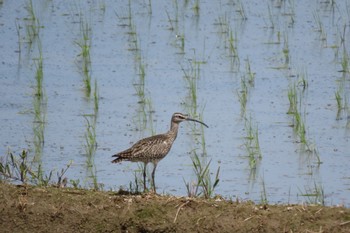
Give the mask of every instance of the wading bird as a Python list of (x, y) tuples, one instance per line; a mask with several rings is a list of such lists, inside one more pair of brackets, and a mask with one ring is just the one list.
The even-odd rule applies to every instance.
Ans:
[(170, 129), (167, 133), (156, 135), (142, 139), (134, 144), (133, 146), (126, 150), (116, 154), (111, 157), (118, 157), (111, 162), (114, 163), (118, 163), (123, 161), (140, 162), (144, 163), (143, 173), (143, 177), (144, 191), (146, 191), (146, 167), (148, 163), (153, 163), (152, 182), (153, 192), (156, 193), (155, 181), (154, 180), (155, 172), (158, 162), (166, 156), (170, 150), (177, 136), (179, 124), (184, 121), (192, 121), (200, 123), (208, 128), (206, 124), (198, 120), (192, 119), (187, 114), (177, 113), (173, 113), (171, 120), (171, 125)]

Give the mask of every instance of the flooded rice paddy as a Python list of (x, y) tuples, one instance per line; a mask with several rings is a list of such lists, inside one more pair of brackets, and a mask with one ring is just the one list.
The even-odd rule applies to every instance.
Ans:
[(135, 177), (141, 177), (141, 165), (136, 163), (111, 164), (111, 155), (128, 148), (140, 138), (168, 131), (171, 115), (175, 112), (187, 113), (209, 125), (208, 130), (190, 122), (181, 124), (179, 133), (171, 151), (158, 165), (156, 173), (157, 192), (178, 195), (187, 195), (195, 190), (197, 177), (194, 171), (193, 162), (197, 156), (203, 166), (209, 165), (209, 177), (213, 183), (219, 167), (219, 183), (213, 192), (228, 198), (274, 203), (314, 203), (350, 206), (350, 131), (349, 104), (350, 76), (349, 55), (350, 27), (350, 1), (240, 1), (179, 1), (113, 1), (105, 0), (56, 2), (48, 0), (30, 1), (12, 1), (2, 0), (0, 4), (0, 92), (1, 96), (0, 105), (0, 149), (1, 161), (6, 161), (8, 153), (20, 154), (23, 149), (28, 150), (30, 162), (37, 168), (40, 163), (46, 174), (53, 170), (53, 177), (70, 163), (71, 165), (65, 174), (69, 186), (98, 187), (105, 190), (136, 189)]

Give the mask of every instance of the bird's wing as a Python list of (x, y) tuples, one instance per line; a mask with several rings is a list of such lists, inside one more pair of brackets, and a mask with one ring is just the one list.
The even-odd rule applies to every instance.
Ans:
[(115, 155), (112, 156), (114, 157), (118, 157), (116, 162), (118, 162), (124, 160), (132, 160), (145, 159), (160, 158), (166, 155), (170, 149), (171, 145), (172, 144), (168, 145), (166, 143), (167, 135), (165, 134), (159, 134), (161, 135), (150, 136), (152, 137), (145, 138), (137, 142), (130, 148)]

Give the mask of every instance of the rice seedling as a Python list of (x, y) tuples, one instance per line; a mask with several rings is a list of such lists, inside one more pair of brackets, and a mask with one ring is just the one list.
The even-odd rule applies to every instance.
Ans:
[[(167, 28), (171, 31), (174, 31), (177, 27), (178, 29), (178, 20), (177, 16), (178, 17), (176, 13), (176, 18), (174, 19), (171, 18), (167, 10), (165, 11), (167, 15), (168, 21), (170, 24), (169, 28)], [(175, 22), (175, 26), (174, 24)]]
[(106, 4), (104, 0), (99, 0), (98, 5), (99, 3), (99, 8), (104, 14), (106, 10)]
[(270, 26), (266, 26), (269, 28), (273, 29), (275, 28), (275, 24), (273, 14), (271, 10), (270, 4), (268, 4), (268, 14), (269, 18)]
[(342, 69), (341, 72), (348, 73), (350, 73), (349, 58), (349, 56), (347, 50), (344, 48), (346, 47), (344, 47), (342, 55), (344, 56), (342, 56), (341, 65)]
[(134, 83), (134, 87), (137, 95), (139, 99), (138, 103), (141, 104), (145, 104), (146, 100), (145, 87), (145, 78), (146, 76), (145, 65), (142, 61), (141, 58), (138, 64), (138, 74), (139, 78), (137, 82)]
[(215, 25), (218, 25), (219, 27), (219, 31), (220, 35), (223, 34), (227, 34), (229, 30), (229, 20), (226, 13), (225, 12), (224, 16), (219, 16), (217, 20), (216, 21)]
[(190, 67), (188, 71), (183, 68), (182, 69), (182, 70), (184, 74), (184, 79), (185, 79), (187, 83), (187, 87), (189, 91), (187, 101), (185, 101), (187, 107), (191, 115), (197, 115), (197, 110), (198, 106), (197, 99), (197, 83), (199, 78), (200, 70), (200, 62), (199, 64), (198, 62), (193, 65), (197, 66), (195, 67), (194, 68), (192, 63), (190, 63)]
[(241, 20), (247, 20), (248, 18), (246, 14), (245, 8), (241, 0), (238, 0), (237, 5), (237, 12), (239, 13)]
[(268, 201), (266, 189), (264, 178), (263, 176), (261, 179), (261, 186), (262, 188), (260, 196), (260, 204), (264, 205), (268, 205)]
[(99, 108), (99, 93), (98, 88), (97, 81), (95, 78), (94, 93), (94, 110), (95, 116), (96, 118)]
[(290, 63), (289, 43), (288, 39), (288, 35), (286, 34), (284, 34), (283, 38), (284, 44), (283, 42), (283, 47), (282, 51), (284, 58), (284, 68), (288, 68), (288, 67)]
[(36, 73), (35, 78), (36, 82), (35, 91), (34, 95), (40, 97), (40, 98), (43, 97), (43, 61), (41, 45), (40, 40), (39, 43), (39, 58), (35, 59), (34, 58), (34, 63), (36, 67)]
[(343, 103), (342, 103), (343, 101), (341, 96), (342, 90), (338, 89), (335, 93), (335, 97), (336, 99), (338, 112), (340, 112), (343, 108)]
[(344, 85), (345, 79), (341, 79), (339, 84), (338, 87), (338, 88), (335, 93), (335, 97), (337, 105), (337, 115), (336, 119), (338, 120), (342, 119), (341, 115), (343, 111), (345, 112), (349, 109), (348, 104), (348, 98), (347, 93), (344, 92)]
[[(86, 166), (88, 174), (87, 178), (91, 181), (92, 186), (94, 190), (101, 190), (103, 189), (103, 185), (98, 183), (97, 180), (96, 169), (94, 161), (94, 157), (96, 153), (97, 146), (96, 135), (96, 115), (84, 115), (84, 117), (87, 123), (86, 126), (86, 131), (84, 136), (85, 138), (85, 153), (87, 157), (86, 164)], [(92, 117), (92, 123), (88, 118), (88, 117)]]
[(26, 38), (27, 42), (31, 45), (36, 37), (39, 35), (39, 31), (41, 27), (39, 21), (40, 20), (36, 17), (36, 13), (35, 13), (32, 0), (30, 0), (29, 2), (28, 0), (26, 7), (25, 7), (27, 11), (29, 16), (26, 18), (24, 19), (27, 21), (26, 28)]
[(200, 4), (199, 0), (195, 0), (194, 3), (193, 7), (192, 8), (194, 12), (195, 16), (199, 16), (200, 10)]
[(152, 105), (152, 101), (151, 98), (147, 98), (146, 101), (147, 117), (148, 128), (151, 134), (151, 135), (155, 135), (156, 133), (155, 129), (153, 125), (154, 120), (153, 119), (153, 115), (155, 111), (154, 110)]
[(313, 12), (313, 16), (316, 26), (316, 31), (318, 31), (320, 36), (320, 40), (322, 41), (326, 41), (327, 39), (327, 34), (324, 28), (323, 24), (317, 11), (315, 11)]
[(36, 67), (35, 80), (36, 83), (34, 89), (35, 87), (33, 98), (33, 109), (34, 113), (33, 128), (34, 138), (33, 142), (34, 142), (35, 153), (34, 160), (39, 161), (41, 157), (44, 144), (44, 133), (46, 121), (46, 113), (47, 101), (44, 94), (43, 85), (43, 62), (41, 44), (39, 39), (39, 58), (33, 60)]
[[(205, 155), (207, 154), (206, 149), (206, 145), (205, 134), (204, 127), (205, 126), (201, 125), (200, 130), (201, 139), (201, 143), (200, 143), (202, 147), (203, 154)], [(204, 106), (201, 111), (201, 113), (199, 117), (199, 120), (203, 122), (203, 118), (202, 115), (203, 117)]]
[(240, 65), (240, 61), (237, 48), (237, 36), (233, 34), (232, 28), (231, 30), (229, 27), (228, 35), (228, 39), (227, 39), (229, 44), (228, 49), (229, 47), (229, 55), (231, 67), (232, 71), (239, 70)]
[(96, 171), (96, 167), (93, 163), (92, 166), (91, 166), (87, 168), (89, 173), (88, 177), (91, 181), (93, 190), (99, 191), (97, 190), (103, 190), (104, 184), (100, 183), (98, 183)]
[(17, 35), (18, 41), (18, 51), (17, 51), (19, 55), (19, 60), (20, 60), (22, 48), (22, 44), (21, 31), (21, 27), (16, 19), (15, 23)]
[[(314, 143), (310, 143), (309, 139), (307, 138), (307, 134), (305, 122), (305, 111), (303, 116), (301, 113), (302, 94), (299, 94), (296, 87), (295, 83), (290, 86), (290, 87), (288, 91), (289, 109), (287, 113), (288, 114), (290, 114), (293, 118), (293, 122), (291, 126), (292, 126), (295, 134), (298, 138), (299, 143), (301, 143), (303, 151), (314, 156), (316, 158), (317, 162), (318, 165), (322, 163), (317, 149)], [(302, 81), (302, 83), (306, 83), (306, 84), (303, 84), (303, 91), (308, 82), (306, 81)], [(298, 95), (300, 96), (298, 99)]]
[(245, 145), (244, 143), (247, 152), (247, 156), (249, 160), (249, 165), (251, 169), (255, 169), (257, 166), (258, 162), (262, 159), (262, 155), (260, 147), (259, 138), (258, 128), (257, 126), (253, 126), (251, 116), (249, 119), (245, 118), (245, 129), (246, 133), (245, 140)]
[(301, 143), (305, 145), (309, 144), (306, 138), (306, 133), (305, 124), (303, 118), (301, 116), (300, 112), (297, 110), (298, 111), (294, 112), (294, 127), (295, 131), (297, 134), (299, 138), (300, 142)]
[(87, 156), (87, 167), (92, 167), (93, 165), (93, 158), (95, 154), (97, 148), (96, 135), (96, 122), (94, 118), (92, 123), (91, 123), (88, 118), (89, 115), (84, 115), (84, 119), (86, 120), (86, 131), (84, 136), (85, 140), (85, 153)]
[(80, 40), (75, 41), (75, 43), (80, 49), (80, 53), (77, 55), (82, 58), (81, 59), (80, 63), (81, 67), (81, 71), (83, 75), (83, 79), (85, 90), (87, 97), (90, 97), (91, 91), (91, 58), (90, 54), (91, 44), (91, 32), (92, 30), (88, 22), (81, 17), (80, 18), (80, 32), (81, 36)]
[(300, 196), (304, 197), (307, 203), (310, 204), (316, 205), (320, 205), (324, 206), (325, 204), (325, 198), (324, 189), (322, 185), (315, 182), (313, 187), (305, 187), (305, 191), (304, 192), (300, 191)]
[(306, 70), (304, 70), (299, 73), (301, 74), (298, 74), (298, 86), (301, 86), (303, 91), (305, 91), (305, 90), (308, 86), (308, 74)]
[(151, 16), (152, 14), (152, 0), (148, 0), (148, 12)]
[(241, 108), (241, 116), (245, 116), (244, 115), (246, 111), (246, 107), (248, 99), (248, 91), (249, 93), (248, 87), (246, 81), (244, 77), (241, 77), (241, 88), (237, 93), (239, 100)]
[(252, 86), (254, 86), (255, 81), (255, 77), (256, 73), (251, 70), (251, 66), (249, 58), (247, 58), (246, 61), (246, 66), (245, 64), (246, 69), (246, 73), (248, 76), (248, 83)]
[(231, 28), (229, 31), (228, 43), (229, 41), (229, 51), (231, 56), (234, 57), (238, 57), (237, 52), (236, 41), (237, 35), (233, 36), (233, 32)]
[(294, 84), (289, 87), (288, 92), (289, 108), (287, 114), (295, 114), (293, 113), (297, 112), (297, 96), (296, 85)]
[(196, 180), (192, 183), (186, 182), (184, 179), (184, 181), (187, 191), (189, 197), (193, 197), (202, 196), (205, 198), (209, 198), (213, 196), (215, 188), (216, 188), (219, 183), (220, 167), (218, 167), (213, 181), (212, 179), (209, 167), (211, 162), (211, 159), (207, 164), (206, 162), (201, 160), (199, 156), (197, 155), (196, 150), (193, 151), (194, 155), (191, 158), (194, 171), (196, 178)]
[(34, 96), (34, 111), (33, 132), (34, 136), (33, 140), (35, 152), (34, 161), (40, 161), (45, 140), (45, 135), (46, 113), (46, 103), (44, 103), (40, 97), (36, 96)]

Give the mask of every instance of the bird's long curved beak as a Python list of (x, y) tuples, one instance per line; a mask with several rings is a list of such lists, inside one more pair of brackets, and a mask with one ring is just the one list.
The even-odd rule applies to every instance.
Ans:
[(189, 118), (185, 119), (188, 121), (193, 121), (201, 124), (208, 128), (209, 128), (208, 125), (205, 124), (205, 123), (195, 119)]

